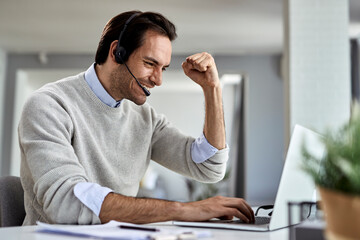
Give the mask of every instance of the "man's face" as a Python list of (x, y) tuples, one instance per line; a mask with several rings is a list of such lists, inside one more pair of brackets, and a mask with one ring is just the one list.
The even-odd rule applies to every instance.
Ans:
[[(162, 72), (169, 66), (171, 59), (171, 55), (172, 49), (171, 42), (168, 37), (159, 34), (151, 30), (146, 32), (143, 45), (134, 51), (129, 57), (127, 64), (131, 71), (141, 84), (149, 90), (154, 87), (162, 85)], [(116, 101), (125, 98), (130, 100), (139, 105), (145, 104), (146, 96), (142, 88), (138, 85), (136, 81), (127, 70), (122, 63), (111, 75), (111, 82), (110, 91), (114, 94)]]

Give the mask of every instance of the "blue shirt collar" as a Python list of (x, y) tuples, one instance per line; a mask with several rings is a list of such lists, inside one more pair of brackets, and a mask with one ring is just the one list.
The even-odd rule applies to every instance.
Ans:
[(102, 102), (111, 107), (115, 108), (120, 106), (121, 100), (117, 101), (109, 95), (109, 94), (102, 85), (98, 78), (96, 74), (95, 67), (95, 63), (89, 67), (85, 73), (85, 79), (87, 83), (94, 93)]

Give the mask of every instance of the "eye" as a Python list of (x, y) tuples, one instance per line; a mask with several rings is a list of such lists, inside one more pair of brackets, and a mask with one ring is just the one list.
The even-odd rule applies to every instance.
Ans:
[(165, 67), (163, 68), (162, 69), (163, 72), (167, 70)]
[(154, 63), (146, 61), (144, 61), (146, 65), (153, 67), (154, 65)]

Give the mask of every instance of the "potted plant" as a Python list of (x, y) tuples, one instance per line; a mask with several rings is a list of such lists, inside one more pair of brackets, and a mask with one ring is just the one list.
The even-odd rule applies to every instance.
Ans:
[(325, 213), (326, 229), (326, 233), (327, 239), (360, 239), (360, 108), (358, 104), (354, 104), (350, 121), (337, 130), (333, 131), (329, 130), (324, 136), (323, 141), (325, 148), (325, 153), (322, 159), (317, 158), (308, 152), (304, 146), (303, 150), (304, 161), (303, 169), (310, 174), (316, 184), (321, 196), (321, 205)]

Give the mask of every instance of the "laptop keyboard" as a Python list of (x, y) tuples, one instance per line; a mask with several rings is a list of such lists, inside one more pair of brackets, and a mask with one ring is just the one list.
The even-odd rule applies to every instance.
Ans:
[[(266, 217), (256, 216), (255, 219), (255, 223), (252, 223), (250, 224), (261, 225), (270, 223), (270, 217)], [(237, 220), (209, 220), (209, 222), (216, 223), (224, 223), (237, 224), (241, 223), (244, 224), (245, 222), (239, 219), (235, 219)]]
[(255, 224), (257, 225), (268, 224), (270, 223), (270, 219), (272, 218), (268, 217), (264, 217), (256, 216), (255, 219)]

